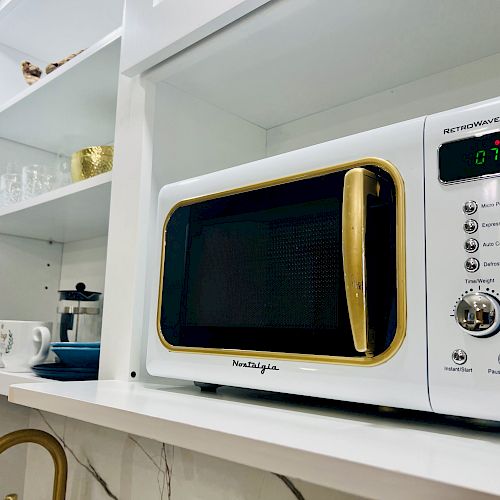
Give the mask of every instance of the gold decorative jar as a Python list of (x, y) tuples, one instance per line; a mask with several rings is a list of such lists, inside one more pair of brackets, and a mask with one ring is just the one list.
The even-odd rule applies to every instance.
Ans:
[(74, 183), (106, 172), (111, 171), (113, 163), (113, 154), (114, 150), (113, 146), (96, 146), (86, 148), (74, 153), (71, 158), (71, 176)]

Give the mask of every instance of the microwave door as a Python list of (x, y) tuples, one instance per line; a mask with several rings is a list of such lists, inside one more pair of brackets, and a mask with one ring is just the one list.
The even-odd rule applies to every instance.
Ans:
[(323, 362), (371, 364), (393, 344), (399, 322), (397, 318), (401, 303), (397, 298), (396, 252), (397, 232), (397, 185), (381, 160), (372, 159), (352, 166), (340, 166), (302, 176), (286, 178), (240, 190), (217, 193), (180, 202), (167, 216), (164, 227), (164, 250), (158, 314), (158, 334), (167, 349), (177, 351), (299, 359)]
[(367, 293), (366, 244), (365, 240), (368, 208), (368, 196), (378, 197), (380, 193), (380, 184), (375, 174), (364, 168), (353, 168), (346, 173), (344, 180), (342, 219), (342, 248), (344, 271), (344, 280), (347, 304), (353, 340), (356, 351), (362, 353), (371, 358), (374, 354), (374, 336), (369, 327)]

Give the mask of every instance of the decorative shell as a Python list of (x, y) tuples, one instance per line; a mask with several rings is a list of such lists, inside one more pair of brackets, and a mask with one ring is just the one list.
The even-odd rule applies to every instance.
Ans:
[(21, 62), (21, 67), (24, 79), (30, 86), (34, 83), (39, 80), (42, 73), (41, 68), (33, 64), (26, 60)]
[(72, 59), (84, 51), (82, 50), (81, 50), (77, 52), (69, 55), (57, 62), (51, 63), (47, 66), (45, 70), (47, 74), (49, 74), (56, 69)]

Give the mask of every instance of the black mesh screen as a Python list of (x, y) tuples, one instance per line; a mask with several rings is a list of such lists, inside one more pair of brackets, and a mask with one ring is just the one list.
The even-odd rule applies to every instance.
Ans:
[(191, 239), (191, 255), (188, 271), (185, 324), (189, 326), (300, 328), (335, 328), (337, 324), (337, 296), (342, 263), (339, 240), (339, 209), (337, 200), (331, 200), (331, 207), (318, 207), (313, 213), (301, 214), (302, 209), (310, 211), (313, 207), (296, 207), (297, 215), (274, 218), (273, 213), (282, 209), (272, 209), (240, 215), (232, 220), (213, 220), (196, 228)]

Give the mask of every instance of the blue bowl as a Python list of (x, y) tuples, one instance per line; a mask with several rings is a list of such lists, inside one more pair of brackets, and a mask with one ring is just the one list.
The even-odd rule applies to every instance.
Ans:
[(82, 348), (62, 347), (52, 346), (52, 350), (66, 366), (79, 367), (98, 367), (99, 363), (100, 349), (96, 348)]

